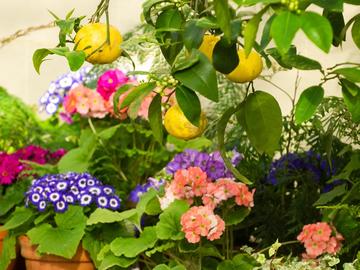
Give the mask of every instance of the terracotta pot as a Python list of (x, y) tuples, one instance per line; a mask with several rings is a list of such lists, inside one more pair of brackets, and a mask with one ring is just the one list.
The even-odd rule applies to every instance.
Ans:
[[(2, 253), (3, 245), (3, 240), (6, 236), (7, 235), (7, 231), (1, 231), (0, 234), (0, 254)], [(15, 260), (13, 260), (8, 267), (7, 270), (11, 270), (15, 269)]]
[(21, 255), (25, 258), (26, 268), (28, 270), (91, 270), (96, 270), (87, 252), (80, 246), (77, 251), (76, 255), (71, 259), (66, 259), (58, 256), (52, 255), (45, 255), (39, 256), (36, 252), (36, 246), (32, 245), (28, 237), (26, 236), (19, 237), (21, 249)]

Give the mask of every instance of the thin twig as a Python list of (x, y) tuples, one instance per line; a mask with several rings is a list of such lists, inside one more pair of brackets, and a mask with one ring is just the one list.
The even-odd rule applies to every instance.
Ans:
[(17, 31), (11, 35), (7, 37), (0, 39), (0, 48), (1, 48), (6, 45), (19, 38), (27, 35), (31, 33), (39, 30), (51, 28), (56, 26), (54, 22), (50, 22), (50, 23), (42, 25), (29, 27), (25, 29), (22, 29)]

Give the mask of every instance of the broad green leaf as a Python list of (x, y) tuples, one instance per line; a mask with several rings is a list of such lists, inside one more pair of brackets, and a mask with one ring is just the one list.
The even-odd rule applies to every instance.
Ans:
[(128, 258), (133, 258), (142, 252), (150, 248), (154, 247), (155, 243), (157, 242), (156, 229), (155, 227), (145, 227), (144, 231), (140, 235), (137, 239), (132, 237), (130, 238), (118, 237), (112, 242), (110, 246), (112, 252), (117, 256), (124, 256)]
[(172, 72), (175, 72), (187, 69), (191, 67), (199, 62), (199, 54), (191, 54), (187, 57), (183, 58), (181, 57), (177, 58), (173, 65)]
[(128, 91), (135, 86), (131, 84), (125, 84), (117, 89), (115, 93), (113, 98), (113, 102), (114, 106), (113, 105), (114, 111), (114, 112), (117, 116), (119, 113), (119, 100), (120, 96)]
[(233, 261), (229, 260), (226, 260), (222, 261), (222, 262), (218, 264), (217, 269), (218, 270), (233, 270), (237, 269), (236, 266)]
[(308, 120), (313, 116), (316, 111), (317, 108), (323, 99), (324, 95), (324, 89), (320, 86), (313, 86), (308, 88), (302, 92), (298, 101), (296, 105), (295, 112), (295, 120), (296, 124), (300, 124)]
[(22, 180), (23, 181), (18, 181), (11, 185), (6, 188), (6, 191), (4, 195), (0, 196), (0, 217), (5, 215), (6, 214), (13, 208), (17, 205), (24, 201), (24, 194), (27, 190), (30, 184), (28, 181)]
[(201, 18), (197, 20), (196, 25), (204, 29), (218, 29), (219, 27), (219, 26), (215, 17), (211, 16), (209, 17), (201, 17)]
[(342, 33), (342, 32), (345, 26), (345, 24), (344, 17), (342, 12), (335, 12), (324, 9), (323, 15), (328, 19), (332, 27), (333, 33), (333, 39), (332, 44), (337, 47), (338, 46), (342, 43), (343, 40), (345, 40), (345, 35), (343, 38)]
[(313, 205), (314, 206), (325, 205), (334, 200), (335, 198), (340, 196), (346, 193), (347, 192), (346, 188), (346, 184), (345, 184), (338, 186), (334, 187), (331, 191), (324, 193), (321, 194), (319, 198)]
[(354, 87), (350, 88), (350, 84), (348, 82), (347, 84), (342, 82), (342, 93), (344, 100), (345, 103), (350, 113), (351, 113), (352, 119), (355, 123), (360, 122), (360, 94), (358, 93), (354, 97)]
[(127, 107), (133, 102), (140, 96), (147, 94), (150, 94), (152, 90), (156, 87), (156, 84), (153, 82), (149, 82), (151, 83), (147, 83), (141, 84), (130, 91), (130, 93), (128, 94), (120, 105), (120, 109), (125, 109), (123, 108)]
[(149, 107), (148, 116), (151, 129), (155, 138), (158, 142), (162, 143), (163, 139), (162, 115), (162, 108), (161, 99), (162, 99), (160, 94), (157, 94), (153, 99)]
[(354, 23), (351, 31), (353, 40), (357, 47), (360, 49), (360, 17), (358, 17), (355, 21)]
[(296, 15), (289, 11), (282, 11), (279, 15), (275, 17), (272, 23), (270, 31), (271, 35), (274, 40), (277, 47), (282, 54), (286, 53), (290, 49), (291, 45), (296, 33), (299, 29), (301, 25), (300, 17)]
[(250, 214), (250, 210), (248, 208), (244, 207), (236, 207), (227, 213), (225, 217), (224, 215), (224, 220), (226, 224), (226, 226), (230, 226), (235, 225), (240, 223)]
[(237, 43), (235, 42), (230, 44), (222, 38), (221, 39), (221, 40), (217, 42), (214, 48), (212, 58), (213, 65), (216, 70), (224, 74), (228, 74), (232, 72), (239, 64), (239, 58), (237, 50)]
[(181, 226), (180, 221), (182, 215), (189, 209), (189, 205), (184, 201), (176, 200), (167, 207), (164, 211), (159, 217), (159, 221), (156, 225), (156, 229), (157, 237), (162, 240), (180, 240), (184, 238), (184, 234), (181, 230)]
[(277, 148), (278, 150), (282, 129), (282, 119), (281, 110), (278, 103), (272, 95), (262, 91), (257, 91), (254, 93), (249, 95), (245, 104), (245, 117), (247, 130), (246, 131), (251, 142), (258, 152), (272, 155)]
[(157, 246), (154, 247), (154, 248), (147, 251), (145, 253), (146, 256), (150, 257), (154, 254), (160, 252), (158, 253), (162, 253), (167, 250), (174, 247), (175, 246), (175, 242), (165, 242), (167, 243)]
[(271, 31), (271, 26), (273, 21), (276, 17), (276, 14), (273, 14), (267, 21), (264, 26), (263, 31), (261, 36), (260, 47), (263, 49), (265, 49), (268, 44), (269, 44), (271, 40), (270, 29)]
[(341, 84), (344, 85), (351, 95), (355, 97), (356, 96), (359, 94), (360, 96), (360, 87), (356, 84), (352, 82), (345, 79), (340, 79)]
[(236, 269), (247, 270), (252, 270), (256, 267), (260, 267), (260, 263), (253, 257), (248, 254), (238, 254), (235, 256), (234, 257), (232, 261), (236, 265)]
[(269, 6), (267, 6), (264, 8), (250, 19), (247, 23), (244, 30), (244, 47), (246, 58), (250, 53), (251, 51), (254, 46), (256, 40), (256, 36), (258, 31), (259, 25), (261, 21), (263, 15), (267, 10)]
[(165, 2), (169, 2), (166, 0), (146, 0), (148, 1), (144, 1), (143, 6), (143, 14), (145, 19), (148, 24), (153, 25), (154, 25), (154, 23), (151, 18), (151, 11), (156, 5)]
[(161, 213), (162, 212), (159, 199), (157, 198), (159, 197), (154, 197), (154, 198), (150, 200), (146, 206), (145, 213), (148, 215), (157, 215)]
[(64, 53), (68, 63), (71, 70), (72, 71), (76, 71), (82, 66), (85, 61), (86, 57), (86, 55), (84, 51), (72, 51)]
[(309, 12), (305, 11), (307, 12), (302, 13), (300, 17), (301, 21), (301, 28), (309, 39), (318, 47), (325, 52), (328, 53), (330, 49), (332, 43), (333, 37), (333, 31), (330, 23), (325, 17), (313, 12)]
[(99, 253), (100, 253), (106, 244), (105, 244), (104, 240), (97, 236), (96, 237), (92, 234), (91, 233), (87, 233), (83, 238), (81, 243), (83, 248), (88, 252), (90, 256), (92, 261), (97, 269), (98, 269), (102, 261), (97, 258)]
[(88, 220), (87, 221), (87, 225), (94, 225), (100, 223), (110, 223), (124, 221), (122, 220), (128, 219), (136, 215), (137, 213), (136, 209), (132, 209), (121, 212), (117, 212), (109, 210), (110, 209), (97, 208), (90, 216)]
[(82, 173), (87, 171), (90, 164), (89, 162), (91, 157), (90, 157), (88, 152), (83, 149), (79, 148), (75, 148), (67, 152), (60, 160), (58, 164), (58, 168), (60, 173), (65, 173), (70, 171)]
[(108, 140), (112, 138), (120, 127), (120, 125), (116, 125), (105, 129), (100, 132), (99, 132), (98, 136), (102, 139), (104, 140)]
[(234, 2), (235, 2), (239, 5), (244, 6), (248, 6), (257, 4), (261, 3), (262, 4), (266, 4), (279, 3), (282, 1), (280, 0), (234, 0)]
[(214, 0), (213, 4), (217, 21), (220, 27), (224, 34), (225, 39), (230, 43), (231, 37), (232, 36), (231, 31), (231, 22), (230, 7), (228, 1), (229, 0)]
[(157, 265), (153, 270), (170, 270), (172, 269), (168, 266), (164, 264), (159, 264), (161, 265)]
[(184, 30), (184, 36), (183, 34), (184, 43), (185, 47), (190, 51), (194, 48), (196, 49), (199, 48), (202, 42), (203, 36), (206, 30), (203, 28), (198, 26), (197, 24), (197, 20), (191, 20), (186, 23)]
[(17, 254), (16, 249), (16, 236), (14, 235), (10, 235), (12, 236), (7, 236), (2, 242), (2, 247), (0, 251), (0, 270), (10, 270), (10, 267), (8, 268), (9, 264), (10, 265), (11, 261), (15, 259)]
[[(27, 234), (34, 245), (38, 245), (37, 250), (40, 254), (44, 253), (49, 254), (60, 256), (68, 259), (72, 258), (75, 254), (79, 245), (81, 240), (85, 233), (85, 226), (82, 225), (72, 229), (59, 228), (54, 228), (49, 224), (45, 223), (41, 225), (33, 228)], [(61, 245), (58, 244), (61, 243)]]
[(344, 2), (349, 4), (356, 5), (360, 5), (360, 0), (344, 0)]
[(343, 0), (312, 0), (313, 3), (325, 9), (325, 8), (331, 11), (342, 12), (343, 10)]
[(31, 209), (24, 207), (16, 207), (15, 211), (12, 214), (9, 219), (4, 225), (0, 227), (0, 231), (2, 231), (14, 229), (24, 224), (30, 220), (33, 217), (34, 213)]
[(81, 206), (74, 205), (70, 205), (67, 211), (63, 213), (56, 213), (55, 216), (55, 221), (57, 226), (64, 229), (71, 229), (81, 227), (85, 228), (87, 219), (83, 212), (83, 207)]
[(45, 59), (48, 55), (53, 54), (47, 49), (43, 48), (41, 49), (37, 49), (34, 53), (32, 58), (33, 62), (33, 65), (37, 73), (40, 74), (40, 67), (42, 63), (47, 59)]
[[(170, 65), (172, 65), (180, 51), (182, 50), (183, 46), (183, 42), (182, 33), (177, 31), (166, 31), (156, 33), (156, 37), (158, 41), (162, 44), (160, 48), (165, 58)], [(164, 28), (173, 29), (182, 29), (185, 22), (181, 12), (175, 8), (171, 8), (163, 11), (158, 17), (156, 23), (156, 29)]]
[(187, 87), (196, 92), (197, 92), (211, 100), (217, 102), (218, 100), (218, 89), (216, 73), (212, 65), (204, 54), (199, 53), (199, 62), (187, 69), (175, 72), (173, 75), (175, 78)]
[(293, 67), (300, 70), (314, 70), (318, 69), (320, 70), (322, 68), (320, 63), (318, 61), (299, 55), (290, 55), (286, 54), (281, 57), (281, 61), (286, 65)]
[(176, 99), (178, 104), (185, 116), (193, 125), (198, 126), (199, 126), (200, 117), (201, 113), (201, 106), (200, 101), (198, 97), (195, 92), (188, 88), (180, 85), (176, 89)]
[(135, 120), (138, 116), (139, 111), (142, 104), (145, 98), (151, 98), (148, 93), (145, 92), (139, 96), (130, 104), (128, 108), (127, 113), (130, 118), (131, 119)]
[(123, 269), (127, 269), (137, 261), (137, 259), (135, 258), (128, 258), (116, 256), (112, 254), (107, 254), (101, 262), (100, 267), (99, 265), (99, 270), (103, 270), (112, 269), (117, 266), (123, 268)]
[(341, 75), (347, 79), (352, 82), (360, 82), (360, 69), (358, 68), (341, 68), (333, 71), (333, 73)]

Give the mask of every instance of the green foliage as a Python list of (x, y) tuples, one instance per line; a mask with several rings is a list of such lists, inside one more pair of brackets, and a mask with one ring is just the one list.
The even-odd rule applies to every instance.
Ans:
[(300, 97), (296, 105), (295, 114), (295, 120), (297, 124), (299, 124), (310, 119), (312, 117), (323, 98), (324, 92), (323, 88), (319, 86), (312, 86), (302, 92)]
[(0, 270), (7, 270), (9, 265), (10, 265), (11, 261), (15, 259), (16, 257), (16, 235), (8, 235), (2, 242), (2, 250), (0, 256)]

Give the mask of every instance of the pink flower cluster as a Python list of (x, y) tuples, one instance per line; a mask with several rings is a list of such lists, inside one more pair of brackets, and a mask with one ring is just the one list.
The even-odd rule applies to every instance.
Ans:
[(67, 152), (63, 149), (60, 149), (54, 152), (50, 152), (50, 151), (38, 146), (30, 145), (11, 154), (0, 152), (0, 185), (10, 185), (16, 180), (20, 173), (26, 170), (30, 169), (29, 166), (20, 161), (24, 160), (31, 161), (36, 163), (41, 164), (56, 162)]
[(191, 243), (195, 243), (200, 242), (201, 236), (205, 237), (209, 240), (212, 241), (220, 238), (225, 229), (225, 222), (218, 215), (214, 214), (212, 209), (206, 206), (195, 206), (190, 208), (186, 213), (182, 215), (181, 220), (182, 230), (185, 234), (186, 239)]
[(325, 222), (318, 222), (314, 224), (309, 224), (304, 226), (302, 232), (296, 238), (302, 243), (303, 243), (306, 249), (306, 253), (303, 254), (303, 257), (307, 259), (314, 259), (319, 256), (325, 253), (335, 254), (339, 251), (341, 247), (341, 243), (344, 239), (340, 233), (336, 232), (335, 228), (331, 228), (329, 224)]
[(185, 234), (186, 239), (192, 243), (200, 242), (200, 236), (206, 236), (210, 240), (219, 239), (223, 232), (225, 227), (225, 223), (219, 216), (214, 214), (214, 210), (223, 202), (233, 198), (235, 203), (240, 206), (250, 207), (254, 207), (253, 197), (255, 190), (250, 191), (245, 184), (236, 182), (230, 178), (220, 178), (214, 182), (208, 177), (206, 173), (198, 167), (190, 167), (187, 169), (182, 169), (175, 171), (174, 178), (165, 188), (165, 196), (160, 199), (161, 208), (164, 209), (176, 199), (186, 200), (191, 205), (196, 202), (202, 202), (204, 206), (194, 206), (182, 216), (181, 220), (182, 230)]
[(102, 96), (105, 101), (108, 101), (113, 93), (115, 93), (118, 88), (123, 85), (129, 82), (130, 79), (121, 71), (117, 69), (112, 69), (114, 70), (109, 70), (104, 73), (99, 77), (97, 85), (97, 92)]

